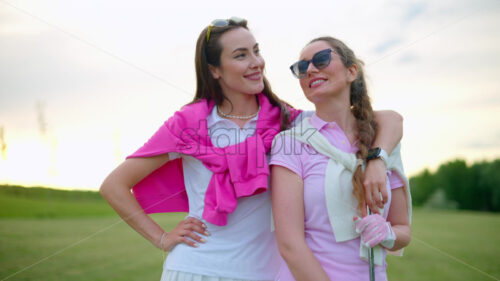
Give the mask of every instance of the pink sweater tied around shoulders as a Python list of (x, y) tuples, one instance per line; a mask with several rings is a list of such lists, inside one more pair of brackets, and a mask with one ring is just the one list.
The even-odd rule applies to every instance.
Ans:
[[(176, 152), (194, 157), (202, 162), (213, 174), (208, 186), (204, 200), (204, 209), (202, 217), (208, 222), (220, 226), (227, 225), (227, 216), (237, 208), (237, 198), (258, 194), (268, 189), (269, 168), (266, 159), (266, 155), (270, 150), (273, 138), (280, 130), (281, 113), (279, 107), (273, 106), (262, 92), (257, 96), (261, 108), (257, 122), (256, 134), (235, 145), (220, 148), (212, 145), (207, 129), (206, 118), (214, 107), (214, 102), (205, 100), (185, 106), (166, 121), (148, 141), (140, 149), (126, 158), (150, 157), (171, 152)], [(182, 159), (178, 158), (170, 161), (150, 174), (133, 187), (133, 193), (139, 203), (146, 213), (175, 212), (188, 212), (188, 202), (183, 178)], [(301, 111), (288, 107), (292, 121)]]

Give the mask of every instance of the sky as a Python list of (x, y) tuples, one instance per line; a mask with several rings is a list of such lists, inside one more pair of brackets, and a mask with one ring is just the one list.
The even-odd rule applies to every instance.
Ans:
[(15, 184), (84, 189), (98, 189), (106, 175), (147, 140), (164, 121), (183, 105), (192, 100), (195, 88), (194, 53), (196, 40), (200, 32), (214, 19), (236, 16), (246, 19), (266, 62), (266, 74), (275, 92), (295, 107), (313, 111), (313, 105), (303, 97), (299, 84), (288, 69), (307, 42), (316, 37), (327, 35), (342, 39), (365, 63), (372, 104), (375, 110), (392, 109), (404, 116), (404, 135), (402, 141), (402, 154), (406, 172), (410, 177), (426, 169), (433, 171), (442, 163), (459, 158), (471, 163), (500, 157), (500, 53), (500, 0), (388, 1), (384, 0), (364, 1), (173, 1), (30, 1), (0, 0), (0, 184)]

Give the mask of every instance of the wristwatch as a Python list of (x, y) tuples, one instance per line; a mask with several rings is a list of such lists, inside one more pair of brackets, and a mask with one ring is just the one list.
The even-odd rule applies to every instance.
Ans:
[(368, 161), (374, 159), (379, 158), (383, 161), (387, 168), (388, 155), (386, 151), (379, 147), (375, 147), (368, 150), (368, 154), (366, 159), (367, 163)]

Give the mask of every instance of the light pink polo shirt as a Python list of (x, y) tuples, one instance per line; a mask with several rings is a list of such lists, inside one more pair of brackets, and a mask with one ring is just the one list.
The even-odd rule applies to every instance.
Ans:
[[(306, 243), (319, 261), (331, 280), (351, 281), (369, 280), (369, 263), (359, 257), (360, 245), (360, 238), (337, 243), (329, 221), (324, 191), (325, 182), (325, 172), (329, 158), (317, 152), (310, 146), (294, 139), (289, 136), (276, 137), (270, 164), (285, 167), (302, 177), (304, 184), (305, 237)], [(332, 145), (345, 152), (354, 153), (358, 150), (356, 144), (351, 145), (348, 139), (340, 127), (334, 122), (327, 122), (321, 119), (314, 113), (310, 118), (311, 123), (321, 134), (325, 136)], [(387, 190), (405, 186), (396, 173), (392, 174), (388, 171)], [(284, 281), (295, 280), (284, 261), (276, 280)], [(385, 251), (384, 253), (384, 266), (376, 266), (375, 271), (377, 281), (387, 280), (386, 272)], [(391, 192), (388, 192), (389, 200), (385, 207), (384, 216), (387, 217), (391, 199)]]

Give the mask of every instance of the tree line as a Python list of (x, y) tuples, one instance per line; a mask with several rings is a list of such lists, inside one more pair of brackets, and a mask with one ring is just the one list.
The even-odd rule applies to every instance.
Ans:
[(471, 210), (498, 212), (500, 211), (500, 159), (489, 161), (478, 162), (469, 166), (463, 159), (458, 159), (440, 165), (436, 172), (433, 173), (426, 169), (422, 172), (410, 178), (410, 182), (413, 206), (426, 206), (444, 208), (453, 208)]

